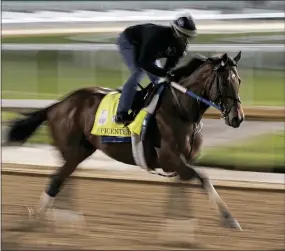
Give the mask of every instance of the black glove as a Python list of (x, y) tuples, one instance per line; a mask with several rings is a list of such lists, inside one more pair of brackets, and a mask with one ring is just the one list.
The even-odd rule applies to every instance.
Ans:
[(165, 77), (166, 81), (170, 83), (170, 82), (174, 81), (175, 77), (174, 73), (170, 71), (168, 73), (167, 71), (166, 78)]

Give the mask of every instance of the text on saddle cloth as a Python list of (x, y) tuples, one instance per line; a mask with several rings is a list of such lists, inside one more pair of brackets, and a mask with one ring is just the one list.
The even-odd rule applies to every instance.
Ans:
[[(140, 134), (141, 129), (145, 116), (147, 115), (146, 112), (142, 111), (137, 115), (135, 119), (130, 125), (126, 126), (122, 124), (116, 124), (114, 121), (118, 105), (120, 96), (121, 94), (117, 92), (111, 92), (104, 97), (101, 102), (96, 113), (93, 127), (90, 134), (97, 136), (119, 137), (122, 138), (130, 138), (133, 133)], [(118, 142), (120, 141), (115, 141)]]

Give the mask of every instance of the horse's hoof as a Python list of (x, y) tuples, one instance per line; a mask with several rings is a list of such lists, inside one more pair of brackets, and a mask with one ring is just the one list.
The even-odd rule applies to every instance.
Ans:
[(243, 230), (240, 225), (238, 221), (232, 216), (227, 212), (225, 212), (224, 211), (223, 216), (224, 225), (227, 227), (239, 230), (239, 231), (243, 231)]
[(28, 211), (28, 218), (25, 222), (25, 228), (30, 231), (35, 230), (35, 228), (39, 227), (40, 225), (40, 220), (37, 214), (36, 215), (36, 210), (32, 207), (26, 207)]
[(68, 210), (57, 209), (47, 210), (47, 218), (53, 226), (57, 227), (66, 226), (64, 227), (69, 226), (66, 228), (70, 231), (78, 231), (80, 232), (87, 227), (86, 226), (85, 216), (81, 213)]
[(36, 215), (35, 211), (33, 207), (27, 207), (29, 217), (29, 221), (31, 222), (35, 221), (36, 217)]
[(36, 209), (32, 207), (27, 207), (29, 218), (29, 220), (30, 224), (34, 224), (42, 222), (44, 219), (44, 214), (40, 215), (38, 213)]
[(234, 218), (228, 218), (230, 219), (226, 219), (225, 222), (226, 226), (230, 228), (236, 229), (240, 231), (244, 231), (243, 230), (240, 225), (238, 221)]

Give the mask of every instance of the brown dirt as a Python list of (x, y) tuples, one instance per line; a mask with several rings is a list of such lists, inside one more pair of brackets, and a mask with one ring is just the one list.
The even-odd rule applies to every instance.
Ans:
[[(145, 184), (133, 182), (122, 182), (107, 180), (92, 180), (72, 179), (64, 188), (54, 206), (56, 208), (83, 212), (87, 224), (84, 229), (77, 228), (79, 224), (72, 224), (62, 217), (59, 217), (58, 225), (49, 222), (34, 229), (28, 229), (26, 205), (35, 205), (45, 185), (48, 181), (48, 177), (35, 177), (19, 174), (17, 175), (2, 175), (2, 250), (65, 250), (69, 249), (116, 250), (174, 250), (181, 249), (188, 250), (192, 248), (199, 249), (248, 250), (285, 249), (284, 240), (285, 223), (284, 194), (280, 192), (268, 192), (221, 189), (217, 189), (231, 211), (237, 218), (245, 231), (241, 232), (226, 228), (221, 225), (215, 210), (211, 207), (208, 199), (199, 188), (188, 187), (184, 189), (184, 193), (178, 192), (179, 188), (164, 184)], [(184, 219), (192, 213), (199, 222), (196, 226), (194, 243), (190, 244), (191, 233), (186, 233), (186, 239), (182, 240), (182, 225), (168, 235), (164, 226), (168, 219)], [(180, 194), (180, 200), (171, 198), (177, 198)]]

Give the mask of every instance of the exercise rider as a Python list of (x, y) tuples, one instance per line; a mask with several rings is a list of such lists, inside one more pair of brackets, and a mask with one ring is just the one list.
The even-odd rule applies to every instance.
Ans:
[[(115, 122), (119, 124), (131, 122), (133, 118), (132, 114), (129, 113), (136, 93), (137, 85), (143, 77), (145, 71), (152, 83), (157, 84), (160, 78), (167, 78), (171, 81), (173, 75), (170, 70), (177, 64), (179, 59), (183, 56), (187, 46), (193, 37), (197, 35), (195, 22), (191, 16), (183, 16), (171, 22), (171, 26), (164, 26), (152, 24), (150, 23), (132, 26), (125, 29), (119, 36), (117, 42), (120, 52), (131, 73), (131, 75), (123, 87), (117, 111), (115, 118)], [(158, 59), (167, 58), (164, 68), (160, 67)]]

